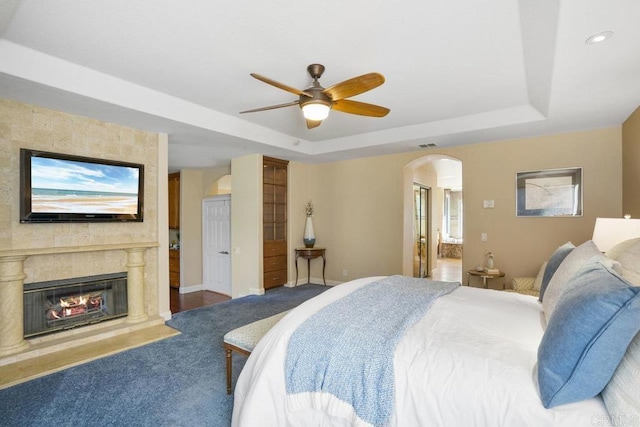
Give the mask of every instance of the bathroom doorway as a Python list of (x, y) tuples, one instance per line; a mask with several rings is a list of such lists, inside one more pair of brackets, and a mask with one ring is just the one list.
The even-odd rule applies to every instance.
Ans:
[[(405, 165), (403, 172), (404, 191), (403, 202), (404, 209), (403, 230), (403, 275), (417, 277), (428, 277), (434, 280), (461, 281), (462, 272), (462, 255), (464, 227), (464, 212), (462, 186), (462, 160), (448, 155), (434, 153), (417, 158)], [(448, 209), (445, 213), (445, 203)]]

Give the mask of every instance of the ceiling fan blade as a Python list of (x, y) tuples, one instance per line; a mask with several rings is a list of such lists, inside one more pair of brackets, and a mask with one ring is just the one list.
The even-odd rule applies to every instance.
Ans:
[(300, 96), (303, 95), (309, 97), (313, 97), (313, 95), (307, 92), (305, 92), (287, 85), (278, 82), (269, 78), (260, 75), (255, 73), (251, 73), (250, 75), (255, 78), (263, 82), (278, 88)]
[(299, 104), (299, 100), (297, 100), (292, 102), (281, 104), (264, 107), (254, 109), (250, 110), (242, 111), (239, 114), (256, 112), (269, 110), (281, 108), (291, 106), (297, 105)]
[(370, 73), (352, 78), (332, 86), (323, 90), (323, 93), (329, 95), (333, 101), (339, 100), (360, 94), (375, 88), (383, 84), (385, 81), (384, 77), (378, 73)]
[(310, 129), (320, 126), (320, 125), (322, 122), (323, 121), (319, 121), (309, 120), (308, 119), (306, 120), (307, 128)]
[(357, 101), (343, 99), (334, 102), (332, 109), (346, 113), (375, 117), (384, 117), (391, 111), (388, 108), (372, 104), (365, 103)]

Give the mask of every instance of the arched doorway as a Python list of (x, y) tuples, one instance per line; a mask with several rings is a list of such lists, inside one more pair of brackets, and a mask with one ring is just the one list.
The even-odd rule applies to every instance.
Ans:
[[(462, 190), (462, 162), (458, 159), (444, 154), (432, 154), (414, 160), (405, 166), (403, 185), (404, 198), (403, 251), (403, 274), (415, 277), (425, 276), (439, 280), (461, 280), (463, 237), (462, 233), (464, 217)], [(425, 193), (417, 193), (415, 188), (429, 188)], [(420, 216), (421, 207), (426, 205), (426, 211)], [(419, 257), (426, 254), (424, 258)], [(415, 197), (420, 194), (420, 198)]]

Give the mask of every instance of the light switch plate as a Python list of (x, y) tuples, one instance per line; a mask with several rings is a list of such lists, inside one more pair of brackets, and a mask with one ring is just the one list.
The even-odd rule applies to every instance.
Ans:
[(483, 208), (494, 208), (494, 200), (483, 200)]

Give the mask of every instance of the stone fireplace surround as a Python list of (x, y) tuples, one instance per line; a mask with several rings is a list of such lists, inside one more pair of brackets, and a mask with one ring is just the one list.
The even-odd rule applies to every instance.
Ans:
[[(164, 319), (159, 316), (148, 316), (145, 309), (144, 281), (145, 253), (147, 249), (159, 246), (157, 242), (130, 243), (31, 249), (0, 250), (0, 367), (76, 346), (98, 341), (120, 334), (125, 334), (140, 329), (164, 324)], [(24, 280), (27, 276), (24, 272), (24, 262), (27, 258), (44, 255), (110, 251), (125, 250), (127, 255), (126, 267), (128, 286), (127, 294), (128, 302), (128, 315), (124, 318), (117, 319), (54, 334), (30, 339), (24, 339), (24, 312), (23, 302)]]
[[(169, 309), (168, 280), (165, 257), (168, 234), (166, 225), (166, 205), (167, 135), (142, 130), (38, 106), (0, 98), (0, 175), (5, 185), (0, 192), (1, 234), (4, 243), (0, 250), (0, 389), (25, 380), (25, 375), (17, 373), (44, 367), (41, 371), (30, 374), (31, 378), (161, 339), (178, 332), (163, 323), (171, 316)], [(113, 160), (124, 159), (145, 165), (144, 189), (145, 217), (142, 223), (93, 223), (21, 224), (18, 217), (19, 148), (25, 148)], [(143, 302), (130, 310), (128, 316), (53, 334), (23, 339), (23, 320), (10, 320), (14, 315), (23, 313), (23, 282), (38, 282), (120, 272), (124, 271), (129, 275), (139, 275), (138, 282), (144, 285), (130, 291), (137, 292)], [(59, 351), (72, 346), (75, 351)], [(147, 265), (135, 266), (138, 261)], [(137, 282), (129, 276), (128, 282)]]

